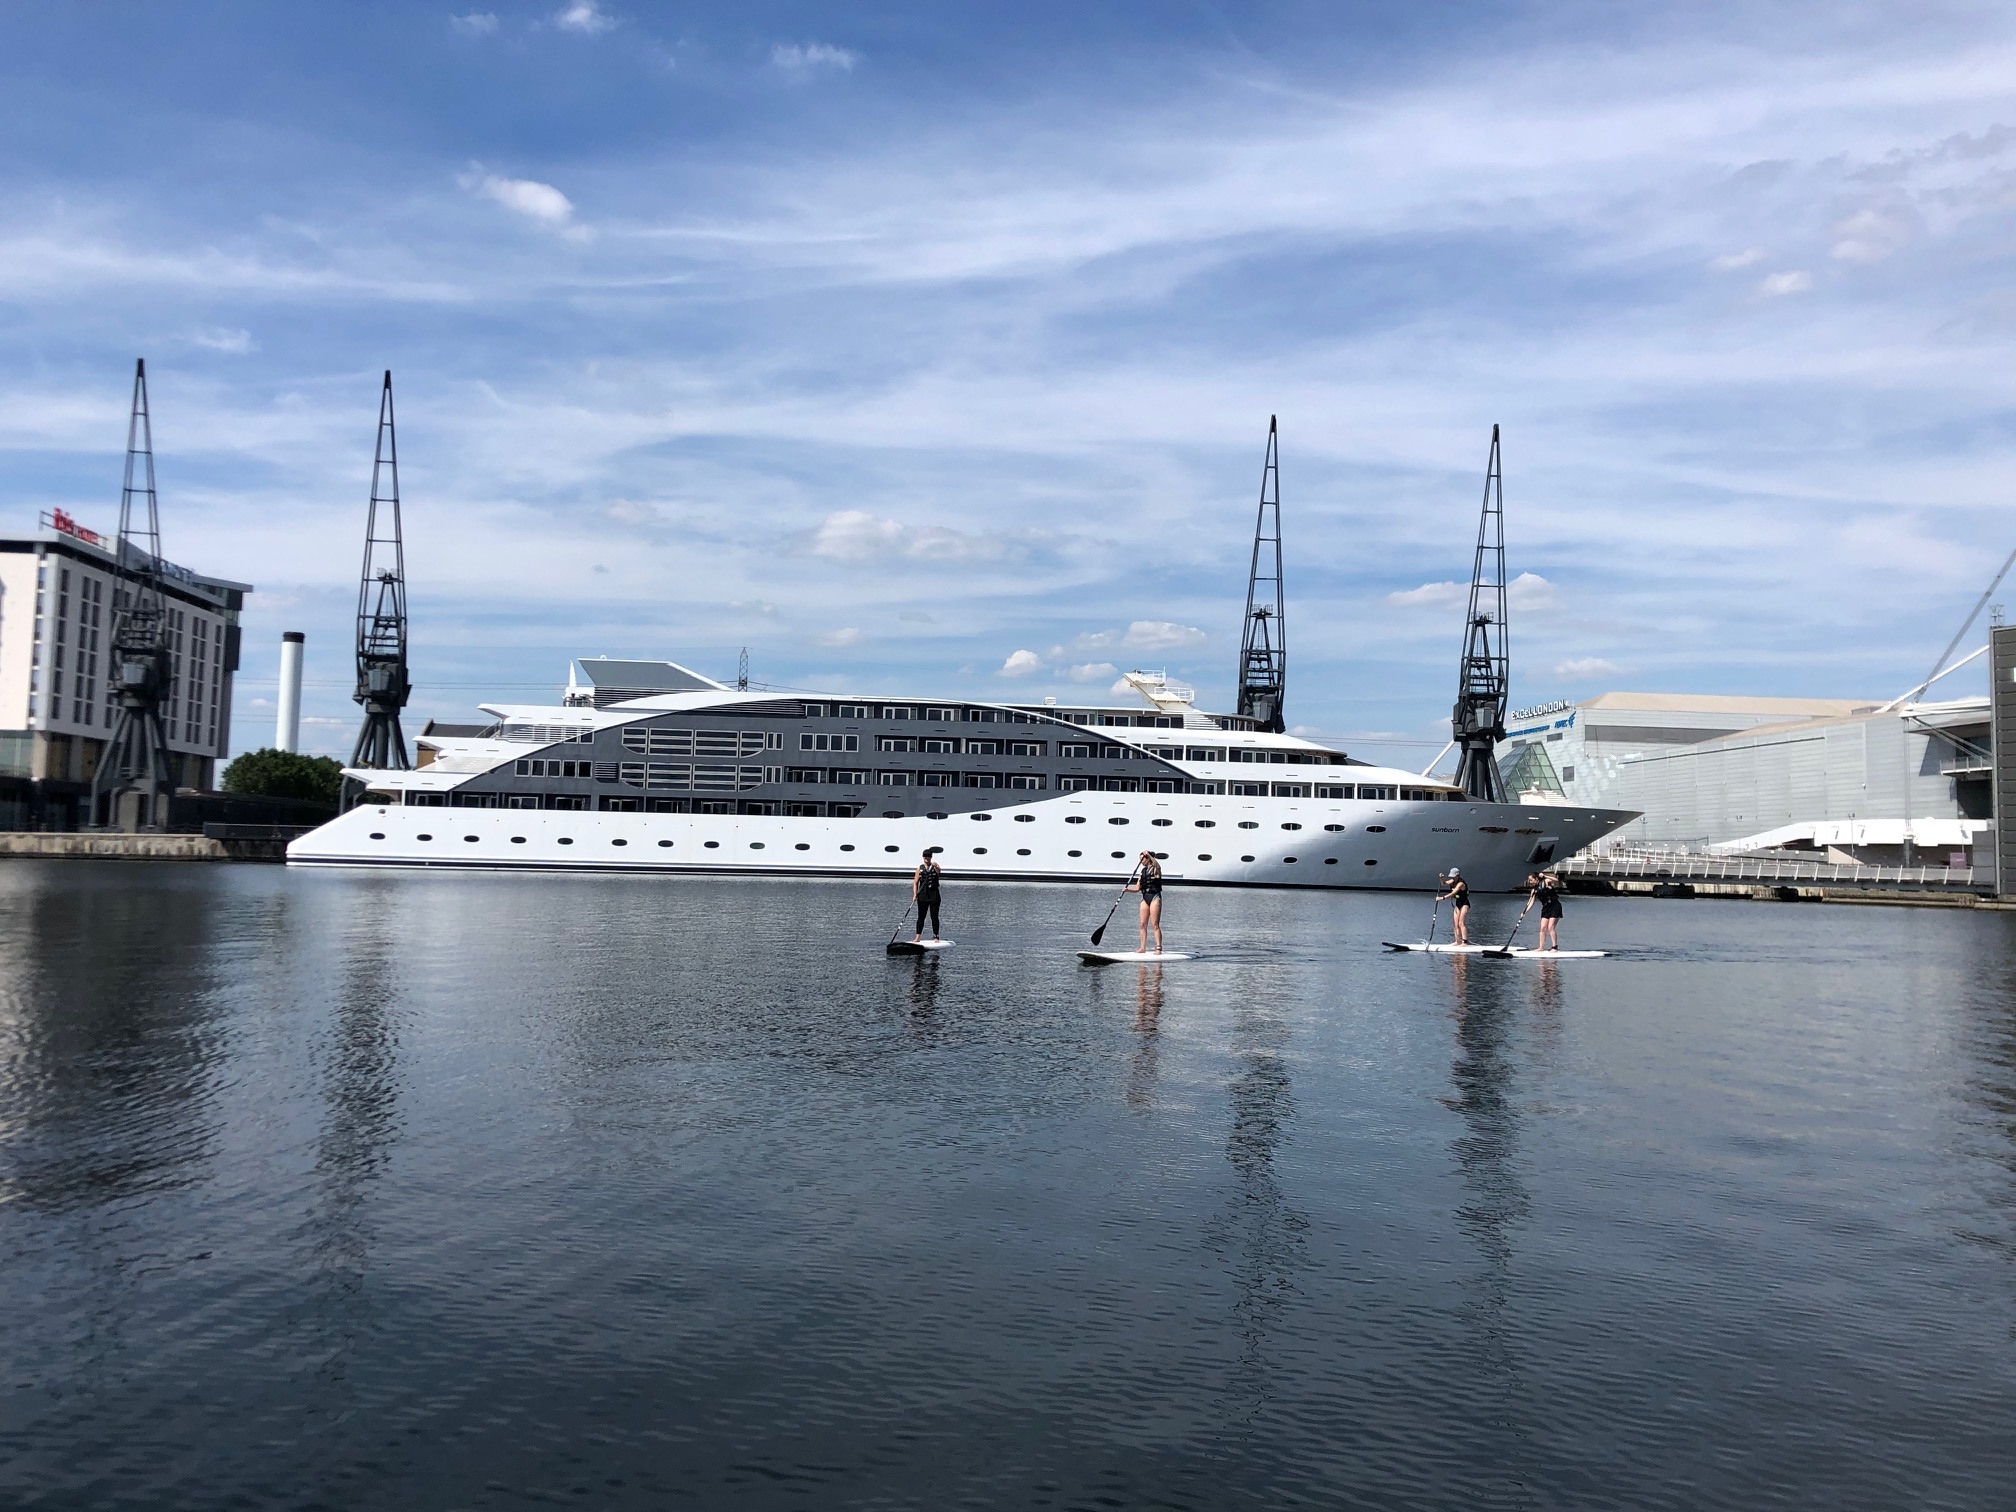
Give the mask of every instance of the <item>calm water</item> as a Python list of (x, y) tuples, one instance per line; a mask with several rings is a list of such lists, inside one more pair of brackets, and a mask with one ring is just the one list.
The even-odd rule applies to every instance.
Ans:
[(1550, 965), (1389, 957), (1377, 940), (1420, 936), (1427, 906), (1410, 895), (1171, 894), (1172, 945), (1206, 957), (1177, 967), (1082, 969), (1071, 957), (1110, 894), (1065, 886), (952, 890), (943, 959), (886, 959), (899, 890), (871, 883), (297, 874), (277, 868), (11, 862), (0, 866), (0, 1503), (41, 1507), (768, 1507), (2007, 1508), (2016, 1491), (2016, 915), (1819, 906), (1571, 900), (1567, 943), (1632, 946), (1629, 958)]

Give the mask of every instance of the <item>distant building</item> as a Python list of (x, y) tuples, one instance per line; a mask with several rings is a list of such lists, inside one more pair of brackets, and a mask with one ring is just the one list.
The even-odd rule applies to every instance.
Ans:
[(1885, 707), (1880, 701), (1763, 698), (1614, 692), (1515, 712), (1498, 756), (1513, 791), (1561, 794), (1575, 803), (1636, 809), (1644, 816), (1616, 832), (1615, 843), (1756, 849), (1786, 848), (1883, 863), (1968, 864), (1974, 835), (1989, 828), (1992, 812), (1988, 703), (1984, 698)]
[[(116, 707), (109, 688), (115, 598), (123, 582), (111, 537), (82, 527), (60, 510), (44, 514), (35, 534), (0, 537), (0, 827), (69, 829), (87, 815), (89, 791)], [(163, 563), (161, 580), (173, 674), (173, 690), (162, 716), (179, 787), (201, 790), (213, 788), (217, 763), (229, 749), (232, 683), (239, 664), (239, 617), (250, 586)]]

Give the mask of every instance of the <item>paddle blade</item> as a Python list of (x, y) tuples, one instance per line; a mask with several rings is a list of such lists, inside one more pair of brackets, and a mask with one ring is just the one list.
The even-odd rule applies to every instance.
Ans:
[(1103, 922), (1102, 925), (1095, 929), (1090, 938), (1090, 944), (1096, 948), (1102, 941), (1107, 925)]

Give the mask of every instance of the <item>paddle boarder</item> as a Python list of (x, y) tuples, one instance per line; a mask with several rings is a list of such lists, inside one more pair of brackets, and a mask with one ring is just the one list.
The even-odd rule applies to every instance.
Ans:
[(920, 865), (912, 875), (912, 896), (917, 908), (916, 927), (912, 943), (921, 943), (928, 914), (934, 943), (940, 939), (940, 911), (942, 870), (935, 858), (937, 848), (929, 847), (924, 850)]
[(1539, 949), (1543, 951), (1559, 951), (1558, 924), (1563, 915), (1561, 899), (1563, 890), (1559, 878), (1551, 873), (1537, 873), (1529, 875), (1528, 882), (1531, 899), (1540, 905), (1539, 938)]
[(1460, 868), (1451, 868), (1447, 874), (1440, 879), (1446, 890), (1438, 895), (1438, 901), (1447, 901), (1451, 903), (1453, 942), (1458, 945), (1468, 945), (1467, 924), (1470, 901), (1468, 883), (1461, 878)]
[(1154, 952), (1159, 955), (1164, 952), (1161, 921), (1163, 874), (1159, 861), (1153, 851), (1143, 850), (1140, 855), (1137, 873), (1126, 890), (1140, 894), (1140, 954), (1148, 953), (1148, 940), (1151, 928), (1154, 936)]

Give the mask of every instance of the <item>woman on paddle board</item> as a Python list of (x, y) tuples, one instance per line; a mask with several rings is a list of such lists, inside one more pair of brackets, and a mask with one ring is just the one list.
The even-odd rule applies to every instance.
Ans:
[(1467, 945), (1467, 921), (1470, 904), (1469, 888), (1457, 868), (1451, 868), (1447, 875), (1441, 879), (1447, 890), (1438, 895), (1438, 900), (1451, 902), (1451, 917), (1454, 944)]
[(928, 914), (934, 943), (940, 938), (940, 911), (942, 870), (935, 860), (936, 847), (924, 850), (921, 863), (913, 874), (912, 895), (917, 908), (916, 927), (912, 943), (921, 943)]
[(1159, 861), (1153, 852), (1144, 850), (1140, 855), (1136, 876), (1126, 890), (1140, 894), (1140, 954), (1149, 953), (1148, 939), (1152, 928), (1154, 938), (1154, 952), (1159, 955), (1164, 951), (1161, 922), (1163, 875)]
[(1529, 876), (1528, 882), (1532, 900), (1540, 904), (1539, 949), (1543, 951), (1559, 951), (1558, 924), (1563, 915), (1561, 899), (1562, 891), (1560, 880), (1552, 874), (1537, 873)]

